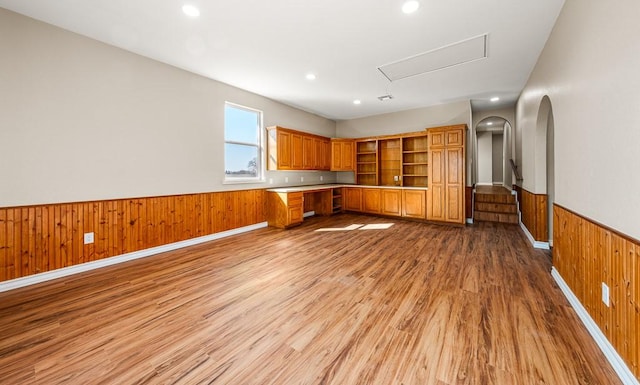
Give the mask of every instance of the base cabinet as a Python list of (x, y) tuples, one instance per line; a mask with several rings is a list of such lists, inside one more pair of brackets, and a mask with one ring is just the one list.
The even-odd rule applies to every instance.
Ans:
[(368, 188), (346, 187), (342, 189), (343, 203), (344, 210), (348, 211), (395, 216), (426, 220), (426, 191), (418, 189), (382, 188)]
[(422, 219), (426, 219), (426, 190), (402, 190), (402, 216), (411, 218)]
[(268, 210), (267, 221), (269, 226), (284, 228), (294, 226), (302, 223), (304, 211), (304, 201), (302, 192), (282, 193), (268, 192)]
[(362, 188), (346, 187), (342, 189), (343, 201), (343, 206), (344, 210), (351, 211), (362, 212)]
[(383, 215), (396, 216), (402, 216), (402, 190), (396, 189), (380, 189), (381, 199), (381, 212)]
[(369, 213), (381, 213), (381, 189), (376, 189), (364, 188), (362, 192), (362, 211)]

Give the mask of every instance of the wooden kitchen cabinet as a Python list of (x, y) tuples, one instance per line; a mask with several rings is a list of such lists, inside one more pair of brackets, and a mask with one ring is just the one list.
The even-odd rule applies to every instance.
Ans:
[(426, 190), (402, 190), (402, 216), (404, 217), (420, 219), (426, 219)]
[(381, 204), (381, 189), (375, 188), (362, 188), (362, 211), (368, 213), (381, 213), (382, 209)]
[(330, 138), (311, 134), (278, 126), (267, 127), (267, 142), (268, 160), (267, 164), (268, 170), (329, 170), (331, 161), (330, 146)]
[(268, 210), (267, 221), (269, 226), (284, 228), (300, 224), (303, 220), (304, 208), (303, 192), (292, 192), (288, 193), (272, 192), (268, 192)]
[(428, 172), (427, 209), (427, 219), (437, 221), (461, 224), (465, 224), (465, 171), (466, 167), (465, 158), (465, 147), (466, 125), (459, 125), (428, 129)]
[(300, 133), (293, 133), (291, 137), (292, 137), (292, 144), (291, 148), (292, 160), (292, 165), (291, 170), (304, 170), (304, 146), (303, 135)]
[(362, 188), (356, 187), (342, 187), (342, 201), (343, 209), (349, 211), (354, 211), (359, 212), (363, 211), (362, 200)]
[(380, 189), (381, 209), (380, 213), (384, 215), (397, 216), (402, 216), (402, 190), (398, 189)]
[(331, 171), (355, 171), (355, 141), (348, 139), (331, 139), (331, 163), (330, 167)]
[(313, 169), (318, 170), (323, 170), (327, 171), (330, 170), (331, 164), (331, 141), (327, 138), (323, 138), (313, 137), (314, 145), (314, 165)]

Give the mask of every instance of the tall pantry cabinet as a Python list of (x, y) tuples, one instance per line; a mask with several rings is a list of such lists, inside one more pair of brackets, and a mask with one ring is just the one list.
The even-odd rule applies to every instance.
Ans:
[(428, 144), (428, 163), (427, 218), (429, 220), (461, 224), (465, 224), (465, 176), (466, 162), (465, 151), (466, 125), (458, 125), (432, 128), (427, 130)]

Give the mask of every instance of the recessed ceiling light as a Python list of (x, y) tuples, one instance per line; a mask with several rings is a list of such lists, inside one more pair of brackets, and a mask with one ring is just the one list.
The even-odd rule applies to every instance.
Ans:
[(493, 97), (489, 100), (492, 102), (496, 102), (500, 100), (500, 98), (498, 97)]
[(361, 100), (357, 99), (353, 101), (354, 106), (355, 105), (359, 105), (361, 104)]
[(308, 73), (306, 76), (306, 79), (309, 80), (314, 80), (316, 79), (316, 75), (312, 73)]
[(416, 11), (420, 7), (420, 3), (418, 1), (414, 0), (409, 0), (404, 3), (402, 7), (402, 11), (406, 14), (410, 14)]
[(197, 17), (201, 14), (200, 13), (199, 9), (192, 5), (186, 4), (182, 6), (182, 9), (183, 13), (191, 17)]

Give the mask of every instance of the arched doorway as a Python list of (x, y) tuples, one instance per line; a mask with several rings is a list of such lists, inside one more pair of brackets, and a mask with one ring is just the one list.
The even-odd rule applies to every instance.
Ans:
[(475, 131), (475, 185), (499, 185), (511, 188), (512, 182), (509, 161), (512, 155), (511, 134), (511, 124), (504, 118), (497, 116), (491, 116), (481, 120), (476, 124)]

